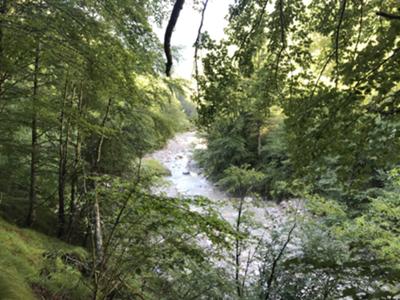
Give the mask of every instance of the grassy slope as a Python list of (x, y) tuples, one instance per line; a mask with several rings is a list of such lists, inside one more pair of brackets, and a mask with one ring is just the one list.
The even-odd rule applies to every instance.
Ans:
[(82, 248), (70, 246), (58, 240), (36, 232), (32, 230), (22, 229), (8, 223), (0, 218), (0, 299), (14, 300), (18, 300), (22, 299), (26, 300), (43, 298), (48, 299), (85, 299), (89, 298), (89, 290), (82, 275), (77, 266), (65, 262), (63, 258), (65, 254), (78, 260), (84, 259), (87, 254)]
[(162, 164), (158, 161), (154, 159), (150, 158), (145, 158), (142, 163), (143, 170), (149, 174), (153, 175), (158, 177), (169, 176), (171, 175), (171, 171), (169, 170)]

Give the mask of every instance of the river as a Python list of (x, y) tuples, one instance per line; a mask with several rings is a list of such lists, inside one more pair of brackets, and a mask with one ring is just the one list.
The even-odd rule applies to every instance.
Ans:
[[(197, 165), (193, 158), (194, 151), (197, 149), (202, 149), (206, 148), (206, 143), (204, 139), (198, 136), (197, 132), (193, 131), (180, 133), (170, 140), (164, 148), (152, 154), (151, 157), (157, 160), (170, 170), (171, 175), (165, 178), (168, 184), (160, 188), (155, 192), (163, 192), (172, 197), (179, 197), (204, 196), (221, 205), (220, 213), (223, 218), (232, 223), (236, 219), (237, 211), (229, 203), (229, 197), (204, 176), (201, 169)], [(279, 206), (271, 201), (260, 206), (250, 205), (249, 209), (253, 212), (255, 221), (265, 224), (269, 223), (265, 218), (267, 214), (276, 218), (283, 217), (287, 208), (287, 202), (282, 202)], [(248, 202), (252, 201), (248, 198)]]
[[(195, 131), (191, 131), (178, 134), (162, 149), (153, 153), (150, 157), (157, 160), (170, 170), (171, 174), (165, 178), (168, 184), (157, 188), (154, 193), (164, 193), (170, 197), (183, 197), (204, 196), (211, 200), (218, 207), (219, 215), (233, 225), (236, 222), (237, 212), (227, 194), (222, 191), (204, 176), (201, 169), (197, 165), (193, 158), (194, 151), (197, 149), (202, 149), (206, 148), (206, 142)], [(279, 226), (287, 219), (287, 212), (290, 207), (293, 208), (293, 202), (281, 202), (279, 205), (273, 202), (257, 201), (248, 197), (246, 200), (246, 212), (252, 214), (252, 220), (256, 225), (249, 230), (251, 234), (257, 240), (264, 239), (269, 240), (269, 234), (274, 227)], [(242, 258), (245, 259), (254, 254), (255, 244), (242, 251)], [(255, 264), (252, 269), (257, 270), (257, 264)]]

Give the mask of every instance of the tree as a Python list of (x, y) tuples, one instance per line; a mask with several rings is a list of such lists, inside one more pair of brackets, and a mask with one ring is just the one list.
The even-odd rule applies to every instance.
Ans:
[(242, 227), (244, 222), (245, 204), (245, 199), (256, 186), (262, 182), (264, 175), (261, 173), (249, 168), (248, 164), (241, 167), (231, 167), (225, 170), (223, 178), (219, 182), (222, 187), (223, 187), (234, 196), (238, 198), (236, 223), (235, 228), (236, 232), (234, 261), (235, 269), (235, 279), (237, 295), (240, 298), (244, 296), (244, 290), (246, 281), (247, 269), (242, 278), (241, 273), (243, 269), (243, 265), (241, 260), (242, 252), (245, 246), (244, 240), (247, 233)]

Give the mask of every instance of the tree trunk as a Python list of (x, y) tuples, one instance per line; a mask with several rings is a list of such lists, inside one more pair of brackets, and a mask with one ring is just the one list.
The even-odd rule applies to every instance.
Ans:
[[(98, 295), (99, 282), (100, 280), (97, 275), (98, 275), (98, 270), (102, 271), (104, 267), (104, 251), (102, 230), (101, 221), (100, 203), (97, 190), (97, 184), (96, 179), (91, 179), (91, 187), (93, 188), (95, 197), (93, 207), (93, 212), (94, 242), (92, 234), (92, 243), (94, 243), (93, 256), (93, 272), (94, 282), (93, 297), (92, 299), (96, 300)], [(101, 160), (101, 153), (102, 147), (104, 140), (104, 136), (102, 133), (97, 144), (95, 155), (91, 168), (91, 177), (99, 176), (98, 166)], [(102, 121), (101, 128), (104, 129), (106, 122), (108, 118), (111, 106), (112, 100), (110, 97), (107, 107), (106, 112)]]
[(171, 40), (172, 34), (180, 14), (181, 9), (182, 10), (185, 0), (176, 0), (167, 26), (164, 38), (164, 51), (167, 59), (166, 66), (166, 75), (169, 77), (171, 74), (171, 70), (173, 63), (173, 61), (171, 51)]
[(273, 262), (271, 268), (270, 274), (267, 281), (267, 290), (263, 298), (262, 296), (261, 299), (268, 300), (269, 300), (271, 293), (272, 285), (275, 279), (276, 271), (278, 264), (278, 263), (282, 257), (287, 247), (291, 240), (291, 237), (293, 232), (296, 227), (297, 223), (295, 222), (289, 231), (285, 242), (281, 248), (278, 254), (273, 260)]
[[(240, 240), (237, 236), (235, 243), (235, 279), (238, 297), (242, 297), (242, 288), (240, 280), (240, 265), (241, 247)], [(246, 197), (242, 196), (241, 196), (238, 210), (238, 214), (236, 222), (236, 233), (239, 234), (240, 232), (241, 220), (243, 208), (244, 198)]]
[(94, 207), (95, 221), (95, 237), (96, 247), (97, 261), (101, 264), (104, 258), (103, 245), (103, 240), (101, 222), (101, 218), (99, 200), (97, 190), (95, 186), (95, 200)]
[(37, 117), (37, 109), (36, 105), (38, 93), (38, 79), (40, 64), (40, 43), (38, 40), (36, 48), (34, 67), (32, 105), (31, 135), (31, 159), (30, 182), (29, 203), (28, 216), (27, 214), (26, 225), (31, 227), (35, 221), (36, 215), (36, 206), (35, 208), (37, 197), (36, 191), (37, 177), (37, 162), (38, 150)]
[(261, 158), (262, 144), (262, 124), (261, 120), (258, 124), (257, 135), (257, 154), (259, 158)]
[(65, 111), (65, 104), (68, 92), (68, 74), (67, 74), (65, 82), (64, 92), (61, 101), (60, 109), (59, 128), (59, 159), (58, 182), (58, 194), (59, 198), (58, 215), (58, 237), (62, 237), (64, 235), (65, 225), (65, 188), (66, 164), (67, 156), (66, 150), (67, 148), (65, 144), (68, 142), (68, 133), (66, 133), (67, 137), (64, 143), (64, 133)]
[[(76, 128), (76, 141), (74, 149), (75, 150), (74, 157), (74, 161), (72, 169), (71, 184), (70, 204), (70, 208), (68, 226), (68, 239), (70, 239), (72, 234), (76, 208), (76, 196), (78, 180), (79, 169), (81, 157), (81, 135), (80, 131), (79, 124), (75, 124)], [(78, 105), (78, 115), (80, 118), (82, 114), (83, 100), (83, 83), (81, 83), (77, 107)], [(72, 104), (71, 107), (72, 110)]]
[[(103, 243), (101, 223), (101, 217), (99, 200), (97, 190), (97, 184), (95, 178), (92, 183), (93, 188), (95, 193), (94, 205), (93, 209), (94, 215), (94, 225), (95, 237), (96, 255), (98, 263), (102, 263), (104, 258), (103, 255)], [(104, 140), (104, 135), (102, 134), (98, 142), (96, 149), (96, 155), (94, 158), (92, 169), (91, 176), (98, 176), (99, 174), (98, 166), (101, 160), (101, 155), (102, 147)], [(112, 100), (110, 97), (107, 107), (101, 126), (103, 130), (104, 129), (106, 122), (108, 118), (111, 106)]]
[[(0, 19), (0, 70), (3, 70), (2, 65), (3, 56), (4, 48), (4, 43), (3, 36), (4, 38), (3, 25), (3, 21), (4, 20)], [(7, 0), (2, 0), (2, 2), (0, 8), (0, 14), (3, 18), (6, 15), (7, 11)]]
[[(6, 77), (5, 70), (4, 65), (5, 67), (4, 58), (4, 36), (3, 25), (3, 21), (4, 20), (0, 19), (0, 96), (2, 93), (2, 86), (4, 82)], [(5, 16), (7, 12), (7, 0), (2, 0), (0, 8), (0, 12), (1, 18)]]
[[(3, 56), (3, 49), (4, 51), (3, 44), (4, 44), (3, 37), (3, 20), (0, 19), (0, 63)], [(6, 0), (2, 0), (2, 3), (0, 7), (0, 13), (2, 17), (5, 16), (6, 12), (6, 7), (7, 3)], [(1, 67), (1, 64), (0, 66)], [(0, 69), (1, 71), (1, 68)]]

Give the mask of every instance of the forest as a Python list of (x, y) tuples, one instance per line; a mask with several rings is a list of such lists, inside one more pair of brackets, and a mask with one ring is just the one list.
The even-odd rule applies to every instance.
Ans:
[[(226, 13), (223, 39), (214, 39), (204, 27), (213, 4), (222, 0), (0, 0), (0, 300), (212, 299), (284, 300), (373, 299), (400, 299), (400, 2), (396, 0), (232, 0)], [(180, 62), (180, 50), (173, 41), (183, 13), (191, 9), (201, 20), (196, 28), (197, 36), (187, 36), (192, 44), (193, 76), (185, 80), (174, 73)], [(156, 34), (157, 28), (164, 30), (162, 39)]]

